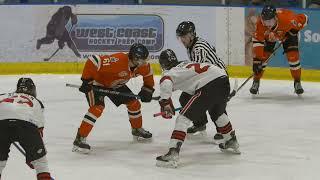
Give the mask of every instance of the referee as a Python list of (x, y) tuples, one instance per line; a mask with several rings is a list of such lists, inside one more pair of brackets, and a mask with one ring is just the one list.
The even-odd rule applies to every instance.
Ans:
[[(190, 21), (182, 21), (178, 26), (176, 30), (176, 35), (179, 41), (186, 47), (188, 56), (190, 61), (198, 63), (208, 63), (213, 64), (217, 66), (222, 69), (226, 70), (226, 67), (223, 61), (217, 56), (216, 49), (205, 40), (199, 37), (197, 37), (194, 23)], [(205, 136), (206, 132), (206, 125), (208, 121), (206, 113), (204, 114), (199, 114), (199, 119), (193, 122), (193, 126), (188, 128), (187, 133), (192, 134), (197, 134), (199, 133)], [(179, 101), (182, 107), (185, 106), (192, 97), (193, 96), (185, 92), (182, 92), (180, 96)], [(218, 144), (223, 138), (221, 133), (217, 132), (214, 137), (214, 141)], [(219, 117), (219, 115), (211, 114), (209, 115), (217, 128), (217, 124), (215, 122)]]

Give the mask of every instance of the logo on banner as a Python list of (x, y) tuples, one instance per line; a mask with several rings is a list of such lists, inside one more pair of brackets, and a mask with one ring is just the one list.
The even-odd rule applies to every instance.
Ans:
[(45, 61), (48, 61), (57, 54), (57, 52), (65, 47), (65, 43), (72, 50), (77, 57), (81, 57), (81, 55), (77, 49), (74, 43), (70, 37), (70, 34), (73, 29), (77, 24), (78, 20), (77, 15), (72, 12), (72, 8), (69, 6), (63, 6), (58, 9), (52, 16), (49, 21), (47, 25), (46, 32), (46, 36), (41, 38), (37, 40), (36, 47), (37, 50), (39, 50), (43, 44), (50, 44), (54, 42), (54, 40), (58, 40), (58, 46), (59, 48), (54, 51), (50, 57), (42, 59)]
[(76, 27), (72, 30), (71, 35), (73, 41), (80, 52), (119, 52), (128, 51), (131, 45), (135, 43), (141, 43), (145, 45), (150, 52), (157, 52), (161, 50), (164, 44), (163, 36), (164, 32), (163, 20), (159, 16), (153, 15), (95, 15), (77, 14), (78, 22)]

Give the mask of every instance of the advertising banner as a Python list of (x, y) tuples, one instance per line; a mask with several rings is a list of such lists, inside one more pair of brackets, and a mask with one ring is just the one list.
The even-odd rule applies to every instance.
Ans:
[[(227, 32), (226, 13), (226, 8), (220, 7), (186, 6), (145, 6), (115, 5), (36, 5), (32, 6), (14, 5), (2, 5), (0, 8), (0, 19), (2, 23), (0, 43), (0, 62), (39, 62), (43, 61), (58, 62), (69, 62), (82, 61), (92, 54), (108, 54), (118, 52), (128, 52), (129, 47), (134, 43), (138, 42), (144, 44), (150, 50), (150, 59), (157, 60), (162, 50), (169, 48), (174, 50), (180, 60), (188, 60), (186, 49), (177, 39), (175, 34), (176, 28), (181, 21), (193, 21), (196, 27), (196, 32), (198, 36), (203, 38), (216, 47), (219, 55), (227, 62), (227, 58), (228, 50), (226, 40), (228, 39)], [(10, 16), (10, 20), (6, 19)]]

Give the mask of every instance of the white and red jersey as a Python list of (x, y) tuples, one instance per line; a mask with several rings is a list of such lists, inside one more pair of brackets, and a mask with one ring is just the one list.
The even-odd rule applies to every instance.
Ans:
[(207, 84), (213, 80), (223, 76), (227, 76), (226, 71), (212, 64), (206, 63), (197, 63), (183, 62), (174, 67), (167, 71), (163, 71), (162, 77), (160, 81), (160, 93), (161, 99), (167, 99), (171, 97), (173, 91), (180, 90), (187, 93), (191, 95), (195, 93), (195, 91), (199, 89)]
[(6, 93), (8, 94), (4, 94), (0, 95), (0, 121), (3, 120), (14, 119), (26, 121), (34, 124), (39, 128), (43, 128), (44, 126), (44, 108), (43, 104), (39, 100), (34, 97), (27, 94), (21, 93)]

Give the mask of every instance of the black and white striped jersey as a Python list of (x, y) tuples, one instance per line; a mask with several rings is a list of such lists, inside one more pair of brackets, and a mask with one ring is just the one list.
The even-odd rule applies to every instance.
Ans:
[(189, 48), (187, 48), (188, 54), (190, 61), (198, 63), (209, 63), (217, 66), (221, 68), (226, 70), (226, 66), (223, 61), (219, 58), (216, 52), (216, 49), (206, 41), (204, 39), (197, 37), (196, 38), (196, 39), (192, 46)]

